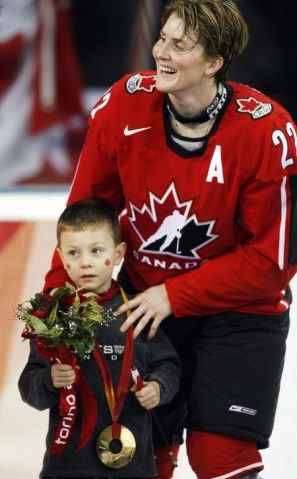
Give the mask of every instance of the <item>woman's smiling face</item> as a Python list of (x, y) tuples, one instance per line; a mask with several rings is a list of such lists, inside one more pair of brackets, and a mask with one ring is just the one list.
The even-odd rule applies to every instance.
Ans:
[(205, 56), (205, 51), (203, 46), (197, 42), (194, 34), (185, 35), (182, 19), (173, 14), (168, 19), (160, 33), (160, 37), (153, 48), (153, 55), (156, 62), (157, 70), (157, 77), (156, 86), (160, 92), (176, 94), (183, 92), (192, 94), (198, 88), (208, 79), (207, 72), (211, 65), (211, 60)]

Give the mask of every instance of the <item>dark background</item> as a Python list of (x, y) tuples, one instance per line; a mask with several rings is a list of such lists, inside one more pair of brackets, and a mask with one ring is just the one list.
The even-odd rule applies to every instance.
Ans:
[[(109, 86), (124, 74), (138, 69), (150, 67), (154, 68), (154, 63), (151, 56), (151, 46), (157, 38), (160, 27), (159, 19), (161, 11), (166, 2), (162, 0), (149, 0), (156, 10), (155, 29), (152, 33), (151, 45), (147, 50), (146, 60), (131, 61), (131, 55), (135, 49), (138, 41), (135, 32), (135, 28), (140, 27), (140, 10), (145, 11), (145, 0), (72, 0), (72, 21), (73, 33), (83, 77), (84, 84), (88, 87)], [(296, 4), (285, 0), (281, 2), (262, 0), (241, 0), (237, 2), (248, 24), (250, 36), (249, 45), (240, 58), (235, 62), (230, 71), (229, 79), (245, 83), (278, 100), (293, 116), (297, 121), (297, 103), (296, 84), (297, 62), (296, 56), (297, 38), (297, 30), (296, 26), (297, 10)]]
[[(22, 117), (11, 113), (18, 110), (20, 93), (15, 96), (14, 104), (1, 111), (0, 125), (0, 187), (39, 187), (57, 185), (68, 188), (73, 179), (88, 126), (87, 119), (91, 110), (107, 88), (124, 75), (135, 71), (155, 68), (151, 50), (158, 37), (161, 24), (161, 15), (167, 0), (52, 0), (48, 3), (55, 18), (54, 29), (48, 11), (42, 16), (40, 7), (46, 3), (39, 0), (28, 0), (28, 8), (36, 8), (36, 12), (29, 10), (29, 19), (36, 13), (39, 29), (27, 36), (14, 57), (2, 46), (4, 54), (0, 52), (0, 101), (7, 94), (12, 102), (16, 87), (23, 91), (22, 98), (27, 95), (30, 103)], [(246, 49), (230, 68), (229, 79), (249, 85), (281, 103), (297, 123), (297, 102), (296, 87), (297, 65), (296, 55), (297, 37), (297, 5), (289, 0), (236, 0), (249, 28), (250, 41)], [(40, 65), (53, 66), (47, 62), (55, 62), (54, 76), (56, 99), (53, 110), (44, 108), (38, 95), (40, 83)], [(19, 18), (15, 16), (14, 3), (9, 0), (0, 9), (0, 22), (6, 18), (6, 29), (18, 27), (16, 32), (22, 34), (19, 19), (25, 20), (26, 10), (18, 10)], [(46, 33), (51, 32), (53, 60), (46, 54), (41, 63), (41, 40), (46, 38)], [(6, 129), (1, 130), (2, 126), (10, 125), (9, 135), (4, 137)], [(27, 0), (18, 0), (20, 6), (26, 7)], [(26, 61), (28, 51), (32, 60), (32, 65)], [(1, 63), (6, 67), (7, 79), (3, 73)], [(1, 82), (6, 88), (1, 92)], [(29, 129), (33, 123), (37, 129)], [(2, 15), (6, 10), (10, 15)]]

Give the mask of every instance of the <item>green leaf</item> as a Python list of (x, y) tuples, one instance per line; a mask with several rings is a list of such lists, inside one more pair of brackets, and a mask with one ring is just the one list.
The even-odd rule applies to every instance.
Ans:
[(87, 349), (91, 350), (92, 351), (94, 347), (94, 341), (93, 337), (89, 338), (86, 337), (85, 339), (85, 343), (87, 347)]
[(88, 348), (86, 348), (85, 344), (82, 342), (77, 342), (75, 345), (78, 355), (83, 359)]
[(48, 325), (50, 328), (55, 324), (56, 320), (58, 307), (58, 303), (56, 303), (51, 312), (47, 320)]
[(34, 329), (34, 334), (44, 334), (48, 333), (48, 329), (44, 322), (38, 318), (32, 315), (28, 315), (27, 318), (28, 323), (30, 327)]
[(84, 292), (84, 297), (89, 298), (98, 298), (98, 295), (96, 293), (90, 292)]

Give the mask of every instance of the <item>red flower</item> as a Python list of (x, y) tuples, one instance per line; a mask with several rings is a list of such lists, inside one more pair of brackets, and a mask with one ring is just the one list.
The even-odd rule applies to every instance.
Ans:
[(78, 292), (78, 295), (81, 303), (89, 301), (88, 300), (88, 299), (83, 292)]
[(34, 338), (34, 335), (32, 335), (32, 330), (31, 332), (27, 326), (23, 329), (23, 330), (21, 334), (21, 336), (25, 339), (30, 339)]
[(40, 319), (45, 319), (47, 315), (47, 312), (44, 310), (40, 308), (32, 312), (32, 315)]
[(59, 303), (64, 306), (69, 307), (73, 305), (75, 299), (75, 295), (68, 295), (60, 298)]

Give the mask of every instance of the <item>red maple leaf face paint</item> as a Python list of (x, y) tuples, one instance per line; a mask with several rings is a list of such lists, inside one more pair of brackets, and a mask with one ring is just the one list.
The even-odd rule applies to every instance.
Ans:
[(107, 266), (109, 266), (111, 262), (110, 261), (109, 259), (106, 259), (104, 264)]
[(67, 270), (69, 271), (71, 269), (71, 265), (68, 263), (65, 264)]

